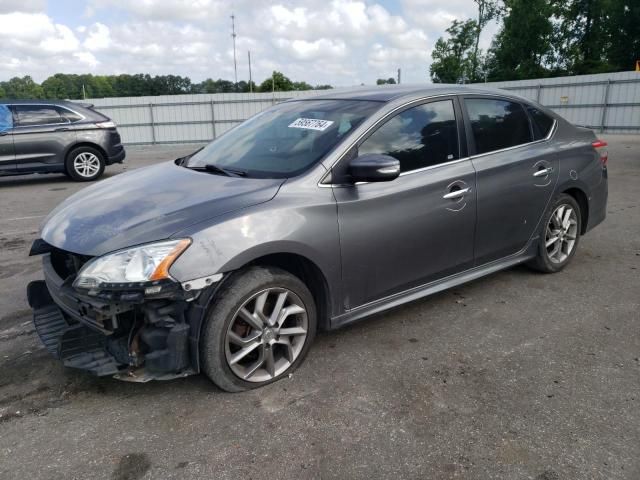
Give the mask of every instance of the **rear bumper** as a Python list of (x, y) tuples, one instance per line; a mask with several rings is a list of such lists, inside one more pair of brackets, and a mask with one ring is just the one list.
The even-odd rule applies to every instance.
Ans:
[(608, 185), (607, 170), (603, 168), (603, 177), (599, 184), (591, 190), (591, 196), (589, 199), (589, 214), (588, 223), (584, 233), (589, 231), (604, 221), (606, 217), (608, 198)]
[(116, 153), (112, 153), (106, 160), (106, 164), (109, 165), (116, 163), (122, 163), (124, 160), (126, 156), (126, 152), (123, 146), (119, 145), (113, 150), (116, 150)]
[(129, 292), (120, 292), (116, 295), (93, 296), (83, 295), (71, 287), (72, 278), (64, 280), (57, 273), (52, 263), (50, 254), (44, 254), (43, 259), (44, 280), (32, 282), (27, 286), (27, 297), (33, 312), (33, 320), (36, 331), (46, 349), (68, 367), (81, 369), (98, 376), (114, 376), (119, 379), (133, 381), (146, 381), (154, 379), (169, 379), (189, 375), (198, 372), (197, 349), (200, 321), (192, 319), (188, 312), (202, 313), (192, 307), (175, 291), (175, 299), (170, 297), (147, 299), (140, 295)]

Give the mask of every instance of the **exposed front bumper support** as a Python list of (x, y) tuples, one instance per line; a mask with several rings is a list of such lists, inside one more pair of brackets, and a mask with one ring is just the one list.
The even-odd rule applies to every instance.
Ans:
[[(198, 349), (200, 328), (205, 310), (198, 297), (208, 297), (216, 285), (206, 289), (206, 295), (199, 289), (186, 292), (179, 284), (164, 286), (160, 295), (147, 297), (143, 291), (129, 291), (82, 293), (71, 286), (73, 278), (62, 279), (55, 271), (49, 253), (44, 253), (43, 258), (44, 281), (31, 282), (27, 290), (29, 303), (33, 310), (34, 325), (43, 344), (51, 354), (62, 361), (65, 366), (85, 370), (99, 376), (112, 375), (120, 379), (139, 382), (155, 379), (166, 379), (184, 376), (199, 372)], [(218, 277), (212, 276), (207, 284), (212, 284)]]

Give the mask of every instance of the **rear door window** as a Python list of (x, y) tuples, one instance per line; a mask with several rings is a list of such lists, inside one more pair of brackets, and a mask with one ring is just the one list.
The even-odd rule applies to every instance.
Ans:
[(400, 160), (401, 172), (410, 171), (451, 161), (459, 158), (459, 150), (458, 135), (453, 103), (450, 99), (416, 106), (403, 111), (390, 119), (380, 127), (360, 145), (358, 151), (359, 155), (374, 153), (388, 155)]
[(533, 141), (527, 115), (521, 104), (504, 99), (467, 98), (464, 102), (468, 113), (477, 154), (485, 153), (524, 144)]
[(13, 107), (16, 117), (16, 126), (34, 126), (65, 123), (70, 122), (61, 116), (60, 112), (55, 106), (43, 105), (15, 105)]
[(531, 119), (534, 140), (539, 140), (547, 137), (553, 127), (554, 119), (533, 106), (528, 106), (527, 110)]

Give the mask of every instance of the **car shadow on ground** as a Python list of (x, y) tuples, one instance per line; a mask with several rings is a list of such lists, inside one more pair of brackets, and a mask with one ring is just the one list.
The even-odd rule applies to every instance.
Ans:
[[(126, 382), (107, 377), (96, 377), (84, 372), (64, 367), (43, 348), (32, 325), (29, 310), (21, 310), (19, 314), (13, 315), (10, 322), (4, 321), (0, 324), (0, 370), (3, 374), (0, 383), (0, 423), (28, 415), (45, 415), (49, 409), (94, 397), (117, 399), (134, 397), (140, 401), (150, 401), (158, 396), (211, 395), (230, 395), (217, 387), (202, 374), (166, 381), (153, 381), (145, 383)], [(331, 355), (338, 343), (355, 342), (357, 338), (375, 331), (402, 327), (405, 317), (410, 317), (419, 313), (421, 317), (437, 316), (441, 308), (466, 308), (466, 299), (486, 294), (482, 291), (491, 287), (486, 285), (486, 281), (513, 281), (514, 277), (529, 277), (539, 275), (524, 266), (518, 266), (491, 276), (482, 282), (476, 281), (403, 305), (336, 330), (319, 333), (309, 355), (312, 363)]]

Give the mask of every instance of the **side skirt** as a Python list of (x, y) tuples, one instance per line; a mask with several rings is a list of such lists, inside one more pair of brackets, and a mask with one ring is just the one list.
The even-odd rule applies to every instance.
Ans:
[(535, 257), (538, 237), (534, 237), (523, 250), (507, 257), (465, 271), (398, 293), (389, 296), (352, 309), (331, 319), (330, 324), (332, 329), (339, 328), (364, 318), (439, 292), (519, 264), (529, 260)]

